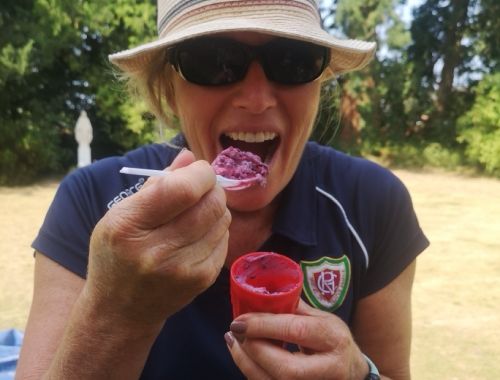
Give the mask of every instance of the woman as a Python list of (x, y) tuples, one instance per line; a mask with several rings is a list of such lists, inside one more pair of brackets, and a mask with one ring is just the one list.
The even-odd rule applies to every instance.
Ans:
[[(335, 39), (322, 30), (315, 2), (309, 0), (211, 1), (158, 1), (159, 40), (111, 56), (111, 60), (140, 86), (160, 120), (167, 122), (172, 115), (179, 119), (182, 134), (171, 144), (158, 144), (140, 148), (124, 156), (105, 159), (72, 174), (63, 181), (36, 240), (35, 291), (17, 376), (21, 378), (136, 379), (193, 379), (203, 377), (216, 379), (374, 379), (381, 378), (408, 379), (411, 330), (410, 298), (416, 257), (429, 243), (419, 228), (407, 190), (392, 174), (377, 165), (307, 141), (318, 110), (321, 84), (334, 75), (362, 68), (371, 59), (375, 47), (372, 43)], [(296, 315), (247, 313), (232, 321), (228, 290), (228, 267), (242, 254), (257, 250), (283, 253), (300, 263), (306, 276), (303, 300)], [(230, 192), (218, 187), (210, 162), (228, 145), (258, 154), (270, 167), (266, 185)], [(147, 179), (118, 174), (121, 166), (166, 169), (170, 175)], [(293, 352), (273, 343), (277, 340), (293, 344), (301, 350)]]

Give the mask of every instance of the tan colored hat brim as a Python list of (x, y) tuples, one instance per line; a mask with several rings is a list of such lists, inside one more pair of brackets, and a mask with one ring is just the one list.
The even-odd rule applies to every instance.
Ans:
[(274, 19), (271, 28), (265, 18), (256, 17), (251, 19), (247, 18), (243, 19), (228, 19), (220, 18), (208, 20), (185, 26), (176, 30), (169, 31), (166, 36), (155, 41), (113, 54), (109, 56), (110, 61), (124, 71), (131, 73), (141, 70), (147, 65), (155, 52), (174, 45), (184, 40), (209, 34), (236, 31), (251, 31), (288, 38), (306, 41), (327, 47), (331, 49), (331, 61), (329, 67), (333, 74), (337, 75), (347, 72), (361, 69), (371, 60), (375, 52), (376, 44), (372, 42), (336, 38), (320, 28), (312, 29), (310, 21), (295, 20), (293, 30), (289, 29), (291, 24), (289, 19), (280, 24), (280, 18)]

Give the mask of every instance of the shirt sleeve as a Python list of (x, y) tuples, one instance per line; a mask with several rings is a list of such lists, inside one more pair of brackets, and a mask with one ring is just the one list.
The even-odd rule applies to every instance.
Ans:
[(85, 170), (78, 170), (68, 176), (62, 181), (50, 206), (40, 230), (32, 244), (33, 248), (84, 279), (86, 276), (90, 235), (99, 218), (97, 215), (95, 201), (92, 196), (92, 191)]
[(365, 205), (365, 217), (363, 222), (365, 225), (364, 230), (369, 231), (369, 239), (368, 252), (370, 260), (361, 289), (361, 297), (371, 294), (383, 288), (393, 280), (430, 244), (419, 224), (409, 192), (403, 183), (393, 173), (381, 168), (382, 172), (377, 174), (378, 185), (370, 187), (371, 195)]
[(108, 210), (115, 204), (139, 191), (145, 181), (145, 178), (120, 174), (119, 171), (122, 166), (141, 167), (161, 170), (168, 166), (181, 149), (163, 144), (152, 144), (134, 150), (121, 157), (110, 157), (102, 159), (88, 166), (75, 170), (62, 181), (50, 206), (38, 235), (32, 244), (33, 248), (50, 258), (69, 270), (85, 279), (87, 270), (90, 237), (95, 226)]

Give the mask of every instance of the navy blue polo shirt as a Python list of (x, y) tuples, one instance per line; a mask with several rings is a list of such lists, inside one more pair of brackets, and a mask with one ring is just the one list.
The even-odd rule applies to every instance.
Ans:
[[(365, 159), (351, 157), (333, 149), (311, 142), (307, 144), (295, 175), (284, 190), (273, 226), (273, 233), (260, 250), (285, 254), (301, 264), (305, 279), (303, 298), (315, 307), (334, 313), (350, 325), (357, 300), (384, 287), (402, 272), (428, 244), (416, 218), (409, 193), (399, 179), (386, 169)], [(155, 144), (142, 147), (123, 156), (104, 159), (70, 174), (61, 183), (41, 229), (32, 246), (37, 250), (83, 278), (86, 276), (90, 235), (95, 225), (110, 207), (140, 190), (146, 178), (119, 174), (119, 169), (124, 166), (165, 169), (181, 149), (167, 144)], [(194, 379), (198, 378), (239, 379), (244, 377), (234, 364), (224, 341), (224, 335), (232, 321), (229, 288), (228, 270), (224, 268), (215, 283), (190, 304), (168, 319), (151, 350), (142, 375), (142, 379)]]

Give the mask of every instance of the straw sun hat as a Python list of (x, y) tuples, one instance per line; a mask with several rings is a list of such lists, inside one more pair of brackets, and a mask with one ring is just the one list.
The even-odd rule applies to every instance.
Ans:
[(330, 74), (339, 74), (360, 69), (370, 61), (374, 53), (376, 44), (371, 42), (335, 38), (322, 29), (318, 8), (317, 0), (158, 0), (158, 39), (131, 49), (122, 51), (109, 56), (110, 61), (124, 71), (131, 73), (143, 69), (158, 50), (164, 49), (182, 41), (190, 38), (228, 31), (251, 31), (293, 39), (306, 41), (331, 48)]

